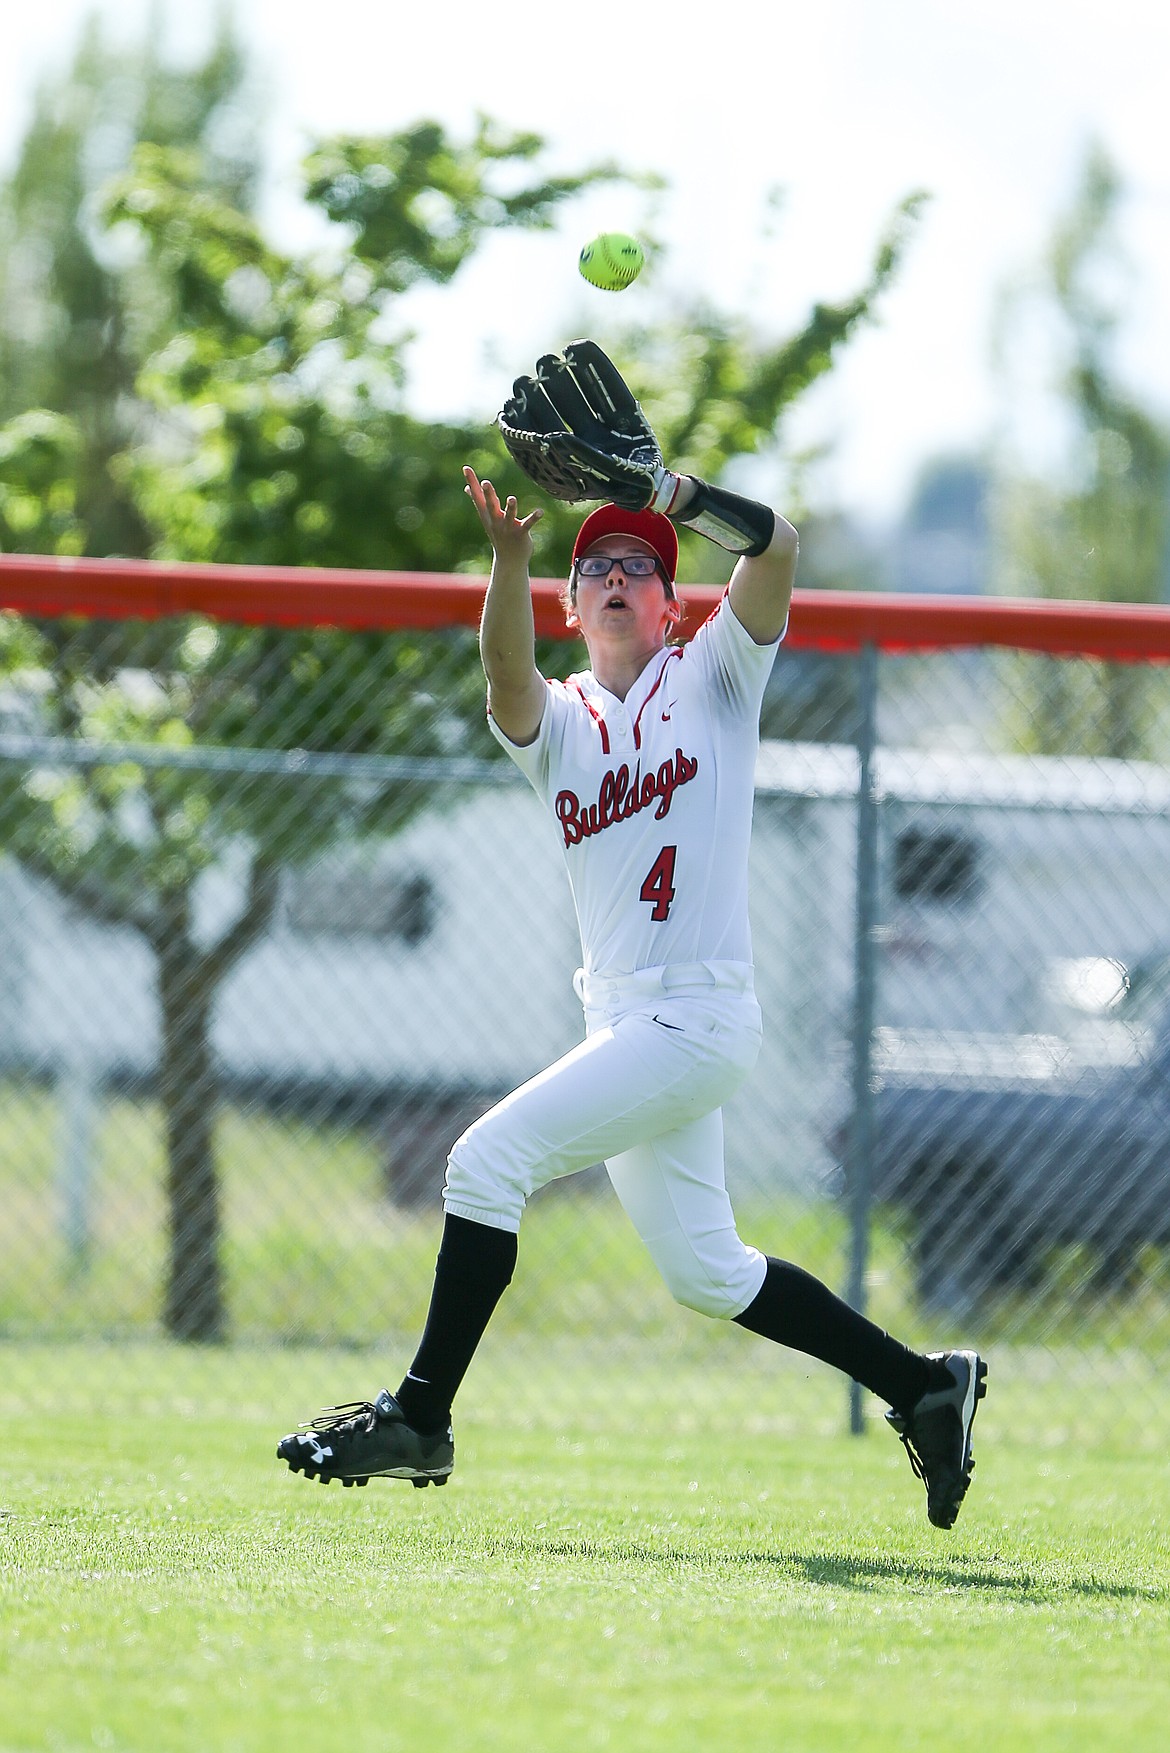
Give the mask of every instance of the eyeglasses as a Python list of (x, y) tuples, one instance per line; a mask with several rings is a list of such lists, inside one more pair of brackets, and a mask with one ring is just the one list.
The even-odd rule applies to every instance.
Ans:
[(605, 578), (615, 566), (620, 566), (627, 577), (636, 578), (650, 577), (661, 570), (657, 556), (641, 553), (613, 559), (603, 555), (586, 555), (576, 562), (579, 575), (588, 578)]

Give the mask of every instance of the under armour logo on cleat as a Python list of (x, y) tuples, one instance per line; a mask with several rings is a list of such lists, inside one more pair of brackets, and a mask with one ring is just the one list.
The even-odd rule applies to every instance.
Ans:
[(331, 1446), (322, 1446), (313, 1432), (299, 1437), (302, 1444), (310, 1447), (312, 1461), (318, 1465), (327, 1457), (332, 1457), (333, 1453)]

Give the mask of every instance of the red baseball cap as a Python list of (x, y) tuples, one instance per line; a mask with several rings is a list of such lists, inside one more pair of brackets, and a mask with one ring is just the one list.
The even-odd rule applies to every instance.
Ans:
[(577, 535), (572, 554), (573, 564), (598, 541), (609, 535), (620, 534), (640, 540), (652, 549), (657, 556), (669, 582), (673, 587), (678, 561), (678, 538), (674, 526), (665, 515), (647, 510), (635, 511), (624, 509), (611, 502), (598, 507), (586, 517)]

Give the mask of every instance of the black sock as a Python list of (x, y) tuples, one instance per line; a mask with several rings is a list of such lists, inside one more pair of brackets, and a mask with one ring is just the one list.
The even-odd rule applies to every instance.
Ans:
[(749, 1330), (829, 1363), (883, 1398), (896, 1412), (909, 1412), (924, 1393), (948, 1382), (946, 1369), (907, 1347), (861, 1315), (809, 1273), (794, 1264), (768, 1257), (765, 1281), (753, 1303), (734, 1320)]
[(515, 1233), (447, 1214), (436, 1266), (434, 1286), (425, 1329), (415, 1359), (395, 1395), (409, 1423), (426, 1434), (443, 1428), (449, 1422), (452, 1402), (498, 1301), (510, 1281), (517, 1259), (518, 1241)]

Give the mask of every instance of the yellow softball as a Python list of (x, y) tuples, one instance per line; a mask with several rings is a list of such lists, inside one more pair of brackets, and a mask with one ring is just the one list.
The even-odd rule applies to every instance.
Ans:
[(635, 280), (644, 265), (645, 257), (642, 247), (634, 237), (620, 232), (607, 232), (596, 237), (581, 249), (578, 266), (581, 275), (594, 286), (607, 291), (623, 291)]

